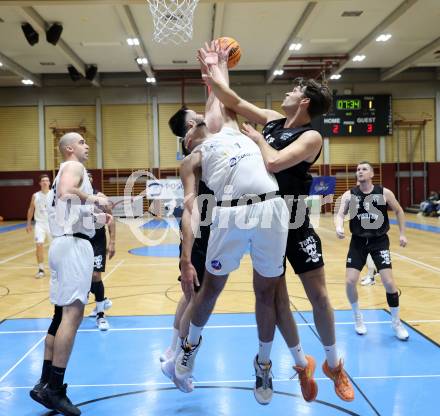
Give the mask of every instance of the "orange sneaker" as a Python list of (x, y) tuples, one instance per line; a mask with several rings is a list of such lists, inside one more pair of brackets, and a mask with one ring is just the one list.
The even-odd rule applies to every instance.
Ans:
[(297, 372), (301, 387), (302, 394), (305, 401), (310, 402), (315, 400), (317, 396), (318, 391), (318, 387), (313, 377), (316, 366), (315, 360), (312, 356), (306, 355), (306, 358), (308, 363), (306, 367), (294, 366), (293, 365), (293, 369)]
[(354, 390), (348, 377), (343, 368), (343, 363), (340, 359), (339, 364), (336, 368), (332, 369), (329, 366), (326, 359), (322, 367), (324, 373), (328, 377), (334, 382), (335, 391), (339, 398), (345, 401), (349, 402), (354, 400)]

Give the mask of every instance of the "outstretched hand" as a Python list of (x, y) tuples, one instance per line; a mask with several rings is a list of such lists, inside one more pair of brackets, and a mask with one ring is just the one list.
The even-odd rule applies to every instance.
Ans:
[(264, 136), (255, 129), (254, 127), (247, 123), (243, 123), (242, 125), (241, 132), (250, 138), (256, 143), (258, 144), (260, 141), (264, 141)]

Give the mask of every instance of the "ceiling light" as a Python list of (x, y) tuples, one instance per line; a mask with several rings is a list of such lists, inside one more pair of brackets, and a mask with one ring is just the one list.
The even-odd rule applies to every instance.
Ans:
[(345, 11), (340, 15), (343, 17), (358, 17), (364, 12), (360, 10), (356, 10), (354, 11)]
[(385, 42), (389, 40), (392, 36), (391, 34), (383, 34), (379, 35), (376, 39), (377, 42)]
[(301, 49), (302, 48), (302, 44), (300, 43), (292, 43), (289, 47), (289, 51), (296, 51)]
[(25, 85), (32, 85), (35, 83), (32, 80), (28, 79), (23, 79), (21, 82)]
[(337, 80), (341, 78), (341, 74), (333, 74), (335, 75), (331, 75), (330, 78), (332, 80)]
[(136, 62), (140, 65), (147, 65), (148, 63), (148, 59), (144, 57), (145, 58), (138, 57), (136, 60)]
[(139, 39), (137, 38), (127, 38), (127, 40), (126, 40), (128, 45), (131, 46), (137, 46), (141, 43), (139, 43)]
[(4, 66), (3, 65), (0, 61), (0, 67)]
[(352, 62), (359, 62), (363, 61), (366, 57), (365, 55), (357, 55), (355, 56), (354, 56), (352, 60), (354, 61)]
[(155, 83), (156, 81), (155, 77), (147, 77), (146, 80), (147, 83)]
[(273, 75), (275, 76), (279, 76), (283, 75), (284, 71), (285, 70), (279, 69), (275, 70), (274, 69)]

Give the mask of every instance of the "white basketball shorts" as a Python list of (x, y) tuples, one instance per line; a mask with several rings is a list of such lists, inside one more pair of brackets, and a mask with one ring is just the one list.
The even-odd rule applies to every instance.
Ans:
[(79, 300), (86, 305), (88, 301), (88, 294), (90, 290), (94, 263), (94, 257), (91, 243), (87, 240), (78, 238), (71, 236), (63, 236), (54, 238), (49, 249), (49, 266), (51, 271), (50, 290), (50, 299), (51, 303), (59, 306), (64, 306), (71, 305), (74, 301)]
[(253, 204), (233, 207), (216, 207), (213, 211), (213, 221), (211, 228), (205, 266), (207, 271), (215, 275), (227, 275), (238, 268), (243, 255), (249, 246), (253, 267), (262, 277), (277, 277), (283, 274), (283, 264), (288, 233), (289, 212), (284, 200), (278, 197), (269, 200)]

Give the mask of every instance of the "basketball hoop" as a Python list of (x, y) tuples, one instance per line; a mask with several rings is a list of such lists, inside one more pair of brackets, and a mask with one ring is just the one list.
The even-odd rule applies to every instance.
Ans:
[(154, 29), (153, 38), (156, 42), (165, 44), (172, 42), (177, 45), (183, 42), (187, 42), (192, 39), (193, 29), (193, 18), (194, 12), (199, 0), (147, 0), (149, 5), (150, 11), (153, 17)]

